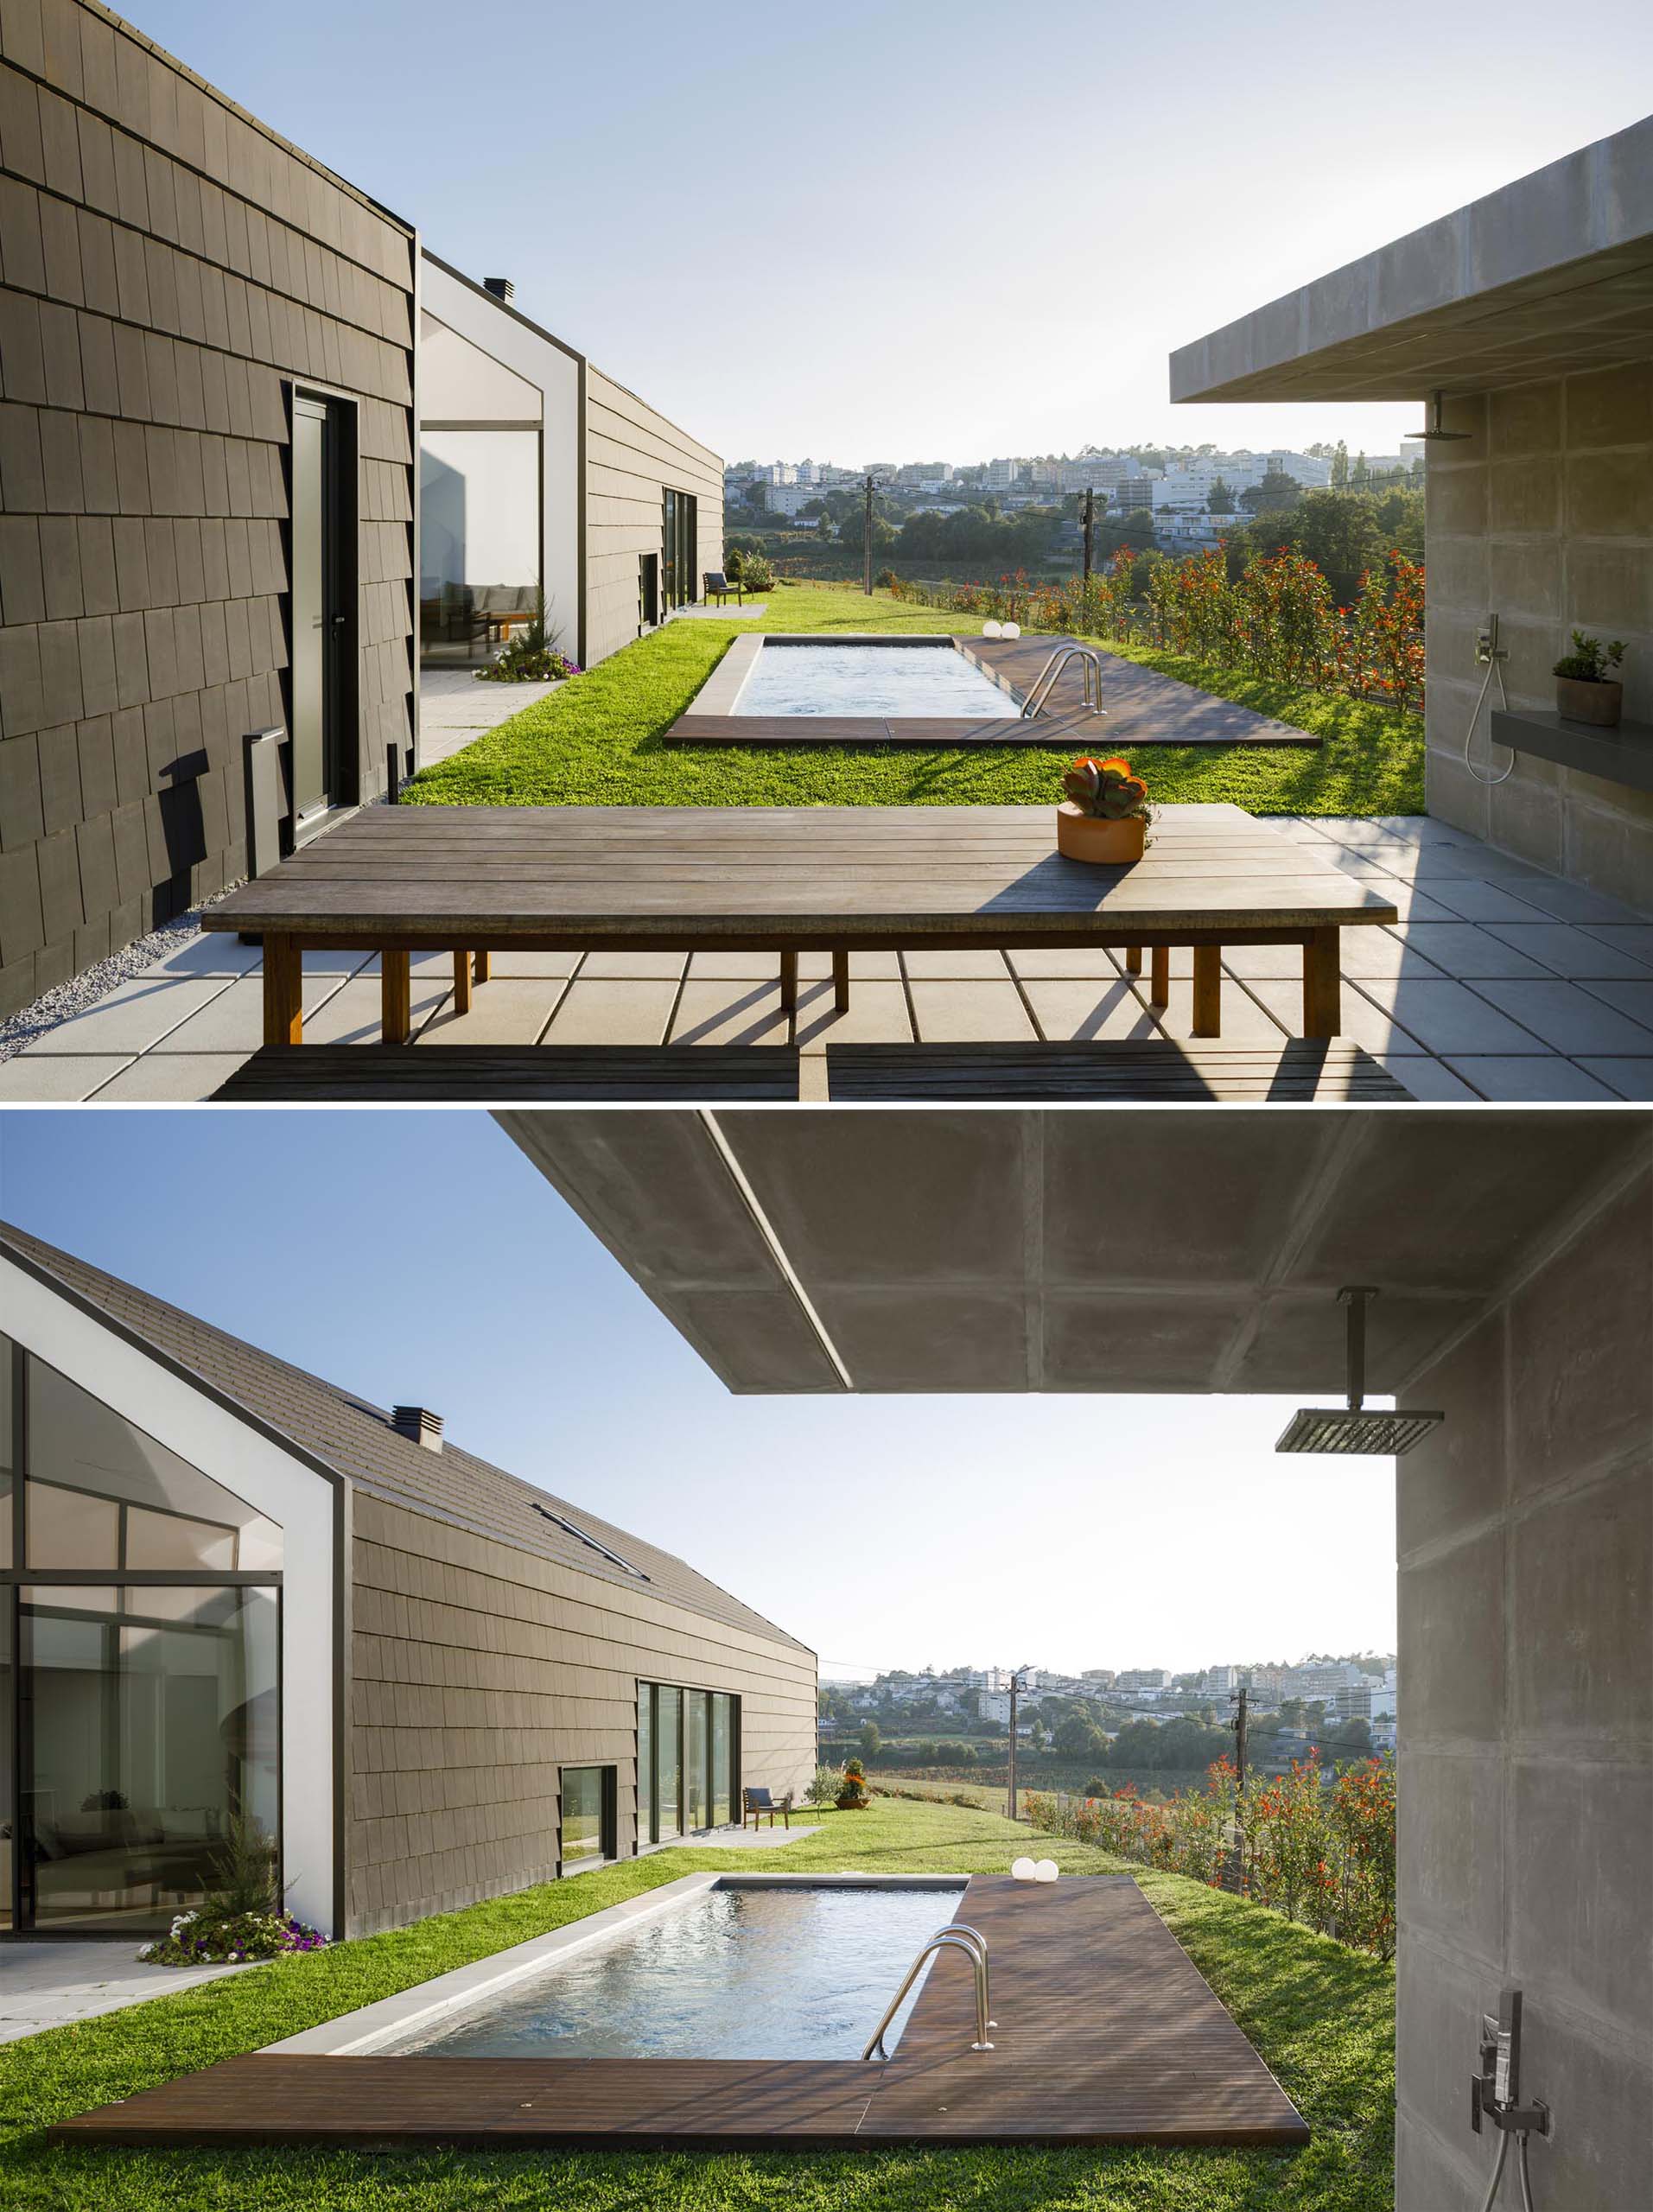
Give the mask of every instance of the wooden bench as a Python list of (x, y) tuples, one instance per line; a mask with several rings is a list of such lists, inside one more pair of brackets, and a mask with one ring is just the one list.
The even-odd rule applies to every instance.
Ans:
[(1291, 1039), (1276, 1046), (1217, 1046), (1154, 1040), (1103, 1040), (1074, 1043), (828, 1045), (827, 1096), (835, 1102), (874, 1102), (950, 1100), (1033, 1101), (1070, 1098), (1085, 1101), (1264, 1103), (1401, 1103), (1411, 1096), (1383, 1065), (1357, 1046), (1335, 1039)]
[(798, 1054), (787, 1046), (371, 1046), (264, 1048), (242, 1065), (213, 1096), (225, 1103), (339, 1103), (644, 1102), (770, 1103), (795, 1101), (798, 1094)]
[(1192, 1031), (1199, 1039), (1220, 1034), (1223, 947), (1269, 943), (1301, 949), (1304, 1033), (1333, 1037), (1340, 1026), (1339, 930), (1397, 920), (1391, 899), (1232, 804), (1169, 804), (1160, 810), (1145, 859), (1130, 868), (1088, 867), (1054, 852), (1054, 807), (966, 806), (741, 808), (371, 806), (204, 911), (203, 929), (257, 934), (264, 942), (264, 1044), (296, 1046), (302, 1042), (302, 952), (356, 949), (381, 955), (382, 1037), (403, 1044), (410, 1035), (410, 957), (422, 951), (453, 957), (455, 1014), (462, 1018), (495, 950), (772, 951), (779, 956), (782, 1012), (796, 1012), (800, 953), (830, 952), (836, 1007), (848, 1006), (852, 951), (1123, 948), (1133, 973), (1150, 953), (1150, 1003), (1169, 1001), (1171, 948), (1192, 946)]

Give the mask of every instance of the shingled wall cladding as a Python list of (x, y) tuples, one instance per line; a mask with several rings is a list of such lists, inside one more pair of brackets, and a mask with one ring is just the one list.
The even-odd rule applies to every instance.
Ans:
[(383, 790), (386, 747), (411, 734), (412, 232), (240, 111), (91, 0), (0, 0), (0, 1016), (245, 872), (242, 741), (246, 731), (285, 721), (288, 409), (293, 379), (356, 398), (359, 436), (359, 712), (353, 795), (366, 799)]

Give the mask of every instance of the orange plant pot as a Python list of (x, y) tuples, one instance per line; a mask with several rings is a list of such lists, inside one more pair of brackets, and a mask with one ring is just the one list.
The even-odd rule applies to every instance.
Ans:
[(1064, 801), (1057, 810), (1058, 850), (1065, 857), (1096, 864), (1126, 865), (1140, 861), (1144, 854), (1147, 824), (1140, 817), (1113, 820), (1087, 815), (1072, 801)]

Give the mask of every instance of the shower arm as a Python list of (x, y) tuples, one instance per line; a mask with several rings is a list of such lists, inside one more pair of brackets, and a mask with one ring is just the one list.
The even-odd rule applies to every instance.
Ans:
[(1346, 1396), (1348, 1411), (1357, 1412), (1362, 1409), (1365, 1389), (1365, 1326), (1367, 1301), (1379, 1294), (1375, 1287), (1346, 1287), (1338, 1290), (1338, 1300), (1346, 1306)]

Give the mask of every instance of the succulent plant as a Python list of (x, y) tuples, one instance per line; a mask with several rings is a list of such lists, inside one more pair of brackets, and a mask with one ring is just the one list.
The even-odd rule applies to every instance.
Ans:
[(1132, 772), (1129, 762), (1117, 756), (1103, 760), (1084, 755), (1074, 761), (1062, 780), (1067, 797), (1087, 815), (1107, 820), (1138, 818), (1147, 821), (1153, 817), (1145, 782)]

